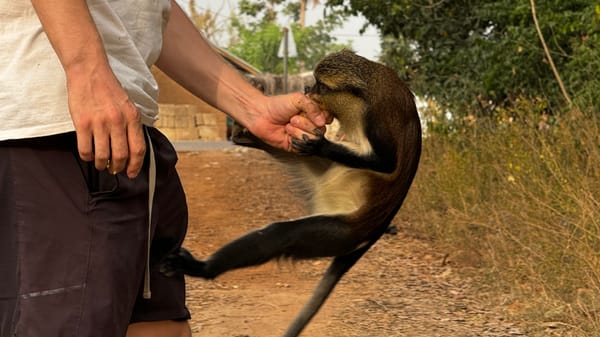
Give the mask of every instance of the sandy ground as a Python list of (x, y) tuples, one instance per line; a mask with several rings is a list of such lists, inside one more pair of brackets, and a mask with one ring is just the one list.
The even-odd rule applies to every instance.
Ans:
[[(394, 222), (400, 230), (395, 234), (386, 234), (345, 276), (302, 336), (329, 337), (383, 337), (400, 336), (417, 337), (456, 336), (460, 337), (493, 336), (531, 336), (524, 327), (507, 319), (502, 308), (485, 304), (474, 281), (464, 276), (443, 251), (438, 251), (428, 243), (411, 236), (409, 231), (410, 221), (400, 211)], [(290, 219), (304, 215), (301, 203), (291, 192), (281, 166), (267, 155), (256, 150), (234, 147), (181, 153), (178, 167), (188, 198), (190, 213), (190, 225), (185, 245), (198, 257), (207, 256), (221, 245), (253, 229), (274, 221)], [(191, 323), (194, 337), (265, 337), (280, 336), (309, 296), (329, 262), (328, 258), (294, 263), (269, 262), (263, 266), (229, 272), (212, 281), (188, 278), (188, 304), (193, 316)], [(556, 335), (550, 331), (540, 330), (540, 335)]]

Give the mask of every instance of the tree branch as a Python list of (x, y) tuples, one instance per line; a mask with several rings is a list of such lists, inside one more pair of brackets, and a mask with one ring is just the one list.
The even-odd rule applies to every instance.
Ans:
[(562, 94), (570, 107), (572, 106), (572, 102), (565, 88), (561, 78), (557, 70), (549, 51), (544, 38), (537, 19), (534, 0), (530, 0), (533, 19), (537, 33), (544, 49), (545, 53), (555, 77), (559, 85)]

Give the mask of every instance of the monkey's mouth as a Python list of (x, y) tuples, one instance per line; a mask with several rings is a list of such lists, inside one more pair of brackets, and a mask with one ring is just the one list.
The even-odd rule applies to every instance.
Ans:
[(318, 94), (314, 93), (307, 93), (306, 96), (317, 104), (321, 110), (326, 110), (322, 103)]
[(321, 104), (320, 100), (320, 96), (318, 94), (310, 92), (308, 92), (304, 94), (318, 104)]
[(309, 93), (305, 95), (316, 103), (322, 111), (323, 110), (327, 110), (323, 104), (320, 98), (320, 95), (315, 93)]
[(336, 116), (330, 111), (325, 106), (320, 99), (320, 95), (316, 93), (307, 92), (309, 93), (304, 94), (310, 99), (316, 103), (322, 111), (326, 112), (326, 124), (330, 124)]

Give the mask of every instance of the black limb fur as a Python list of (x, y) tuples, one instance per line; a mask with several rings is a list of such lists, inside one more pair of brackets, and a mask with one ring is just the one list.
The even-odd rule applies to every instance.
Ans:
[(317, 138), (312, 139), (305, 135), (303, 135), (302, 139), (292, 138), (292, 146), (295, 151), (301, 155), (312, 155), (319, 156), (352, 168), (368, 169), (379, 172), (387, 173), (391, 173), (394, 169), (396, 165), (394, 158), (385, 159), (374, 152), (367, 154), (361, 155), (341, 144), (332, 142), (325, 138), (321, 133)]
[(344, 274), (356, 263), (371, 246), (374, 241), (367, 245), (358, 249), (347, 255), (336, 257), (332, 262), (319, 283), (310, 299), (295, 318), (286, 331), (283, 337), (295, 337), (299, 335), (310, 321), (316, 314), (322, 306)]
[(170, 256), (164, 264), (166, 270), (204, 278), (211, 279), (230, 270), (262, 264), (273, 259), (287, 257), (297, 259), (305, 259), (318, 257), (341, 256), (349, 254), (361, 243), (354, 237), (354, 233), (341, 216), (329, 215), (320, 215), (290, 221), (273, 223), (263, 228), (251, 232), (226, 244), (205, 260), (197, 260), (190, 254), (181, 252)]

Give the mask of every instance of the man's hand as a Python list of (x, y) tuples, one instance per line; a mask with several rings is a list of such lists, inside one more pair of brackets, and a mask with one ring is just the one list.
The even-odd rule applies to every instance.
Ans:
[(69, 108), (77, 134), (78, 147), (81, 158), (87, 161), (94, 160), (97, 170), (107, 169), (115, 174), (126, 168), (129, 178), (136, 177), (141, 168), (145, 152), (145, 144), (139, 113), (131, 102), (110, 68), (102, 42), (85, 0), (32, 0), (32, 3), (48, 37), (65, 71), (67, 82)]
[(84, 161), (95, 161), (95, 167), (99, 170), (107, 169), (110, 173), (115, 174), (122, 171), (126, 168), (127, 175), (131, 178), (135, 177), (141, 169), (145, 153), (145, 141), (139, 113), (120, 84), (117, 80), (108, 66), (92, 72), (79, 72), (71, 70), (67, 71), (69, 101), (69, 108), (76, 131), (79, 154)]
[(267, 97), (267, 113), (260, 115), (253, 125), (249, 127), (250, 131), (268, 144), (288, 151), (292, 151), (291, 144), (291, 138), (302, 139), (304, 134), (310, 138), (316, 138), (315, 134), (325, 133), (325, 124), (331, 122), (331, 116), (325, 111), (321, 110), (315, 102), (306, 96), (300, 93), (291, 93), (291, 94)]
[[(297, 93), (275, 96), (266, 96), (246, 81), (239, 72), (225, 62), (206, 41), (176, 2), (172, 1), (171, 16), (163, 36), (163, 47), (156, 65), (171, 78), (195, 95), (214, 107), (218, 108), (246, 127), (253, 134), (269, 145), (291, 152), (291, 137), (302, 139), (302, 134), (311, 136), (316, 128), (323, 128), (328, 119), (327, 113), (321, 110), (315, 102), (301, 93)], [(290, 124), (290, 119), (295, 115), (295, 122)]]

